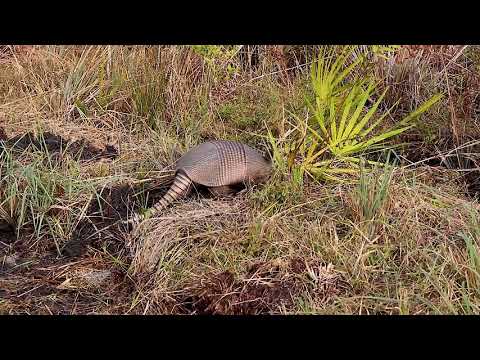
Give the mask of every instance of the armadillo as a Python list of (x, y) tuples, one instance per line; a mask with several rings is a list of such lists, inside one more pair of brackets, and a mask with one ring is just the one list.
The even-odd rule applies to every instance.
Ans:
[(176, 200), (187, 195), (191, 190), (194, 184), (199, 184), (207, 187), (215, 195), (229, 195), (234, 192), (233, 186), (243, 183), (250, 183), (257, 184), (263, 182), (269, 177), (272, 167), (271, 161), (266, 159), (254, 149), (242, 143), (232, 141), (218, 140), (203, 143), (191, 149), (180, 158), (176, 164), (174, 182), (163, 197), (144, 214), (136, 214), (130, 219), (125, 222), (133, 227), (137, 225), (142, 221), (154, 215), (167, 207)]

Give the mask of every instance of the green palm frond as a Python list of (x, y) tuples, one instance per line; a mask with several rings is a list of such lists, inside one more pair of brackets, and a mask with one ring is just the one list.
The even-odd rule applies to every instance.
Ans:
[[(378, 83), (368, 76), (358, 77), (356, 70), (367, 57), (362, 55), (366, 47), (346, 46), (339, 50), (334, 47), (322, 48), (317, 61), (311, 66), (311, 80), (315, 98), (314, 104), (306, 98), (306, 104), (312, 116), (302, 120), (297, 114), (289, 113), (294, 120), (292, 137), (289, 145), (282, 148), (287, 155), (287, 168), (293, 169), (296, 159), (300, 158), (300, 167), (310, 176), (327, 179), (340, 179), (335, 175), (356, 172), (358, 169), (358, 160), (361, 154), (388, 148), (388, 141), (413, 127), (417, 119), (442, 98), (442, 94), (435, 95), (394, 125), (378, 131), (379, 126), (384, 123), (385, 119), (398, 104), (398, 101), (385, 111), (380, 110), (388, 89), (377, 95)], [(372, 46), (369, 50), (375, 54), (386, 54), (396, 50), (396, 46)]]

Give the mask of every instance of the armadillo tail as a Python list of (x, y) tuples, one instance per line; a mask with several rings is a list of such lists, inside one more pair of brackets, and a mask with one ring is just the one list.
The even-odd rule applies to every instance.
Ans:
[(188, 194), (191, 188), (192, 182), (184, 173), (180, 172), (176, 175), (173, 183), (169, 189), (166, 193), (150, 210), (147, 215), (150, 217), (154, 215), (167, 207), (176, 200)]
[(135, 214), (127, 223), (133, 227), (137, 226), (141, 222), (147, 218), (153, 216), (159, 212), (167, 207), (176, 200), (188, 194), (191, 188), (192, 182), (183, 172), (178, 172), (175, 177), (173, 182), (171, 186), (162, 198), (156, 203), (144, 214)]

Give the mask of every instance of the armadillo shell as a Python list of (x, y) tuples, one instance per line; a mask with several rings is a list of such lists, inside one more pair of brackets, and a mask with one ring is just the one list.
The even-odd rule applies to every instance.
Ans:
[(211, 141), (199, 145), (193, 148), (180, 158), (176, 166), (177, 171), (182, 170), (194, 182), (202, 185), (211, 187), (238, 184), (246, 179), (248, 162), (257, 160), (257, 156), (259, 162), (262, 157), (261, 154), (243, 144), (231, 141)]

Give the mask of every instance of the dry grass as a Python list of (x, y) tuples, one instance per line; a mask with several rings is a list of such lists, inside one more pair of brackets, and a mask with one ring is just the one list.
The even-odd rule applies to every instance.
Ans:
[[(306, 67), (316, 49), (307, 47), (240, 47), (234, 56), (216, 55), (212, 61), (188, 47), (31, 47), (0, 48), (0, 140), (29, 132), (37, 135), (50, 132), (72, 141), (83, 139), (99, 149), (112, 144), (118, 151), (117, 158), (79, 160), (65, 153), (62, 157), (44, 149), (3, 152), (0, 169), (0, 313), (137, 314), (480, 314), (480, 225), (478, 218), (480, 207), (463, 175), (453, 164), (440, 161), (395, 168), (390, 179), (382, 183), (383, 171), (368, 173), (339, 184), (294, 181), (288, 175), (277, 173), (266, 185), (242, 193), (230, 201), (194, 195), (179, 202), (129, 236), (114, 228), (114, 220), (136, 207), (143, 207), (163, 192), (170, 178), (169, 167), (188, 147), (210, 138), (239, 139), (261, 148), (266, 126), (282, 134), (289, 119), (286, 111), (304, 111), (304, 96), (310, 96)], [(451, 90), (438, 113), (432, 113), (418, 133), (408, 135), (422, 144), (416, 150), (428, 147), (431, 132), (452, 145), (471, 163), (461, 162), (471, 168), (479, 158), (475, 146), (460, 148), (478, 129), (472, 89), (479, 89), (470, 70), (479, 64), (471, 48), (453, 47), (406, 47), (377, 69), (377, 75), (393, 88), (392, 98), (402, 98), (403, 111), (408, 111), (439, 89)], [(81, 256), (68, 259), (59, 252), (86, 219), (97, 226), (98, 235)], [(97, 202), (108, 221), (95, 218), (88, 210)], [(7, 222), (17, 225), (18, 240), (8, 231)], [(397, 154), (415, 162), (423, 159), (405, 152)], [(446, 150), (440, 146), (423, 155), (434, 156)], [(152, 178), (157, 190), (145, 193), (144, 184), (152, 186)], [(440, 134), (442, 126), (451, 130)]]
[(398, 171), (389, 186), (388, 199), (371, 220), (365, 220), (358, 204), (358, 190), (355, 184), (324, 188), (311, 185), (305, 189), (306, 197), (314, 200), (299, 203), (283, 211), (267, 216), (264, 208), (247, 197), (228, 202), (209, 200), (183, 202), (161, 216), (150, 221), (128, 245), (132, 250), (131, 273), (137, 280), (139, 295), (135, 310), (144, 313), (209, 313), (244, 314), (269, 313), (376, 313), (394, 314), (419, 313), (476, 313), (479, 298), (477, 289), (468, 285), (478, 282), (465, 239), (471, 237), (473, 244), (477, 241), (474, 221), (480, 208), (459, 193), (458, 187), (444, 171), (433, 171), (428, 167), (413, 171)]
[(480, 98), (476, 95), (480, 82), (480, 77), (478, 73), (478, 47), (471, 45), (444, 45), (438, 46), (428, 45), (418, 46), (404, 46), (396, 54), (376, 67), (378, 78), (383, 79), (385, 87), (390, 85), (391, 89), (386, 98), (386, 104), (391, 104), (400, 99), (399, 112), (409, 112), (438, 91), (446, 94), (441, 105), (435, 108), (435, 113), (430, 114), (430, 119), (417, 128), (417, 133), (410, 134), (408, 141), (416, 140), (415, 149), (424, 147), (425, 151), (419, 154), (419, 158), (436, 153), (434, 145), (442, 151), (460, 145), (469, 140), (476, 139), (480, 136), (480, 126), (478, 108)]

